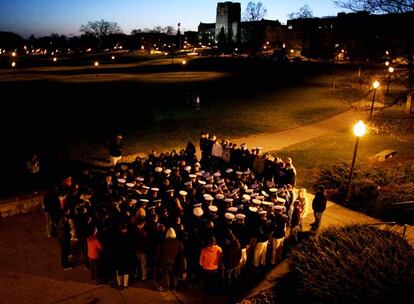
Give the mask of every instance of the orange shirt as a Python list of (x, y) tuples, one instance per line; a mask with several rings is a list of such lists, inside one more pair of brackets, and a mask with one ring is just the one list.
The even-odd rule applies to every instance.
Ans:
[(102, 246), (98, 239), (94, 236), (89, 236), (87, 239), (88, 258), (92, 260), (97, 260), (99, 257), (99, 252), (102, 251)]
[(220, 260), (222, 256), (222, 250), (218, 245), (214, 245), (206, 248), (203, 248), (201, 252), (199, 264), (203, 267), (204, 270), (217, 270), (219, 266)]

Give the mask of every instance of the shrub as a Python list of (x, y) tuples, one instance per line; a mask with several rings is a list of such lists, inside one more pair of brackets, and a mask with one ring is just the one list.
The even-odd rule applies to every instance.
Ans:
[(355, 168), (352, 180), (352, 190), (349, 202), (345, 201), (350, 171), (349, 165), (343, 164), (336, 166), (331, 169), (322, 169), (317, 179), (317, 185), (322, 184), (328, 189), (332, 189), (331, 199), (339, 203), (351, 208), (385, 220), (399, 221), (407, 223), (413, 223), (414, 218), (402, 212), (396, 212), (393, 203), (414, 200), (414, 192), (412, 191), (414, 182), (414, 161), (408, 161), (401, 164), (394, 162), (367, 165), (363, 168), (359, 167)]
[(291, 259), (289, 281), (289, 288), (294, 294), (289, 298), (308, 303), (414, 303), (412, 295), (412, 289), (414, 285), (414, 251), (405, 240), (392, 232), (380, 230), (372, 226), (354, 225), (340, 228), (329, 228), (300, 244), (297, 248), (293, 249), (290, 255)]

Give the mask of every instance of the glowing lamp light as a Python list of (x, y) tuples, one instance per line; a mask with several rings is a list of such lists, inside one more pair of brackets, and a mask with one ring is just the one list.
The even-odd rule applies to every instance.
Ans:
[(57, 62), (57, 58), (55, 56), (53, 59), (53, 62)]
[(353, 129), (355, 136), (360, 137), (364, 136), (366, 133), (366, 126), (362, 120), (359, 120), (355, 125)]
[(374, 81), (373, 83), (373, 87), (374, 89), (378, 89), (380, 85), (381, 84), (377, 81)]
[(112, 56), (111, 59), (114, 60), (115, 60), (115, 56)]
[(343, 49), (340, 51), (343, 53), (346, 51)]
[(16, 57), (16, 52), (12, 52), (12, 57)]
[(16, 66), (16, 62), (12, 62), (11, 64), (12, 68), (15, 68)]
[(390, 61), (386, 61), (385, 64), (387, 67), (388, 67), (390, 63), (388, 62)]
[(293, 48), (292, 50), (291, 48), (290, 53), (293, 54), (294, 52)]
[(389, 51), (384, 52), (387, 54), (385, 55), (389, 55)]
[(98, 67), (99, 66), (99, 62), (97, 61), (95, 61), (94, 64), (95, 67)]
[(393, 73), (394, 72), (394, 68), (393, 67), (389, 67), (389, 70), (388, 68), (389, 73)]
[(142, 50), (146, 49), (145, 48), (142, 44), (141, 49)]
[(182, 63), (182, 65), (186, 65), (187, 61), (186, 63), (186, 60), (183, 60)]

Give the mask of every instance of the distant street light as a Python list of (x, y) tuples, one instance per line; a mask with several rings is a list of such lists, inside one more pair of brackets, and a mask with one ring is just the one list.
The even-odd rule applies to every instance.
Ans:
[(16, 62), (12, 62), (11, 65), (12, 68), (14, 69), (16, 66)]
[(387, 67), (391, 64), (390, 63), (389, 61), (386, 61), (385, 64)]
[(378, 87), (379, 89), (380, 83), (378, 81), (374, 81), (373, 85), (374, 91), (372, 102), (370, 113), (369, 120), (370, 121), (372, 120), (372, 116), (375, 102), (376, 94)]
[(115, 56), (112, 56), (111, 59), (114, 60), (115, 60)]
[(57, 62), (57, 58), (55, 56), (53, 59), (53, 62)]
[(356, 160), (359, 138), (365, 135), (366, 133), (366, 127), (363, 121), (359, 120), (357, 124), (354, 126), (353, 130), (354, 134), (356, 137), (356, 142), (355, 144), (353, 158), (350, 173), (348, 186), (347, 191), (346, 201), (349, 201), (351, 193), (352, 180), (355, 163)]
[(390, 83), (391, 78), (393, 71), (394, 73), (394, 69), (393, 67), (389, 67), (388, 69), (389, 75), (387, 85), (386, 94), (384, 95), (388, 96)]
[(12, 57), (16, 57), (17, 53), (16, 55), (16, 52), (12, 52)]

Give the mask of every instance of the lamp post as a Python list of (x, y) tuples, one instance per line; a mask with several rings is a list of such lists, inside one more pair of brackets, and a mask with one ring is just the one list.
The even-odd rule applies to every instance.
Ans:
[(378, 87), (379, 89), (380, 83), (378, 81), (374, 81), (373, 85), (374, 91), (371, 107), (369, 119), (370, 122), (372, 120), (372, 116), (375, 102), (376, 94)]
[(389, 75), (387, 85), (386, 94), (384, 95), (388, 96), (389, 91), (389, 87), (392, 73), (394, 72), (394, 68), (393, 67), (389, 67), (388, 69)]
[(185, 67), (187, 63), (186, 60), (184, 60), (182, 61), (183, 69), (183, 74), (185, 77)]
[(97, 60), (96, 62), (95, 60), (94, 65), (96, 69), (95, 71), (96, 73), (96, 77), (98, 77), (97, 68), (99, 66), (99, 62)]
[(14, 60), (11, 64), (12, 70), (13, 73), (15, 78), (16, 78), (16, 72), (15, 71), (16, 63)]
[(346, 201), (349, 201), (351, 193), (352, 180), (355, 163), (356, 160), (359, 138), (365, 135), (366, 131), (366, 127), (363, 121), (359, 120), (353, 129), (354, 135), (356, 136), (356, 140), (354, 150), (353, 158), (350, 172), (349, 183), (348, 182)]

